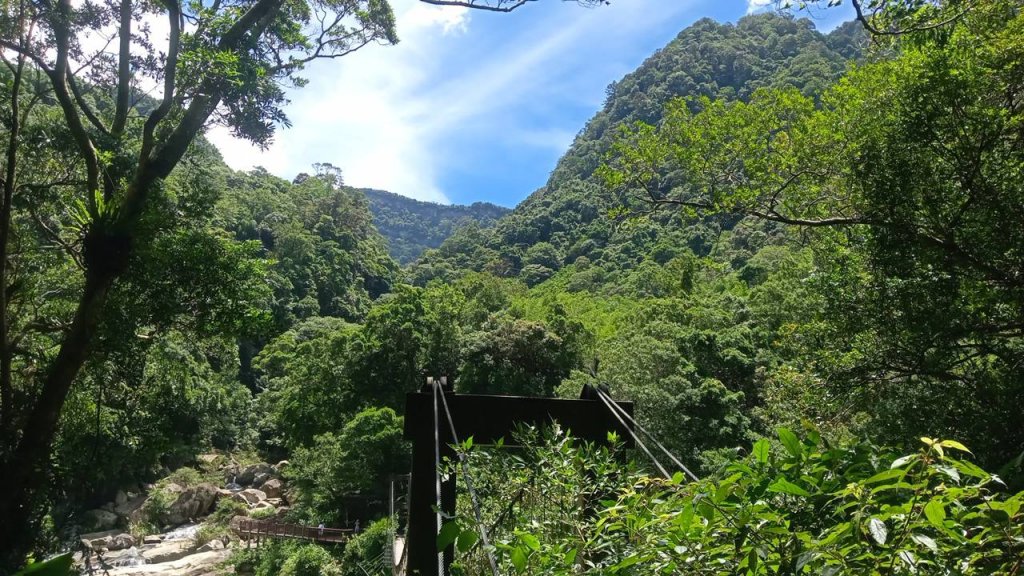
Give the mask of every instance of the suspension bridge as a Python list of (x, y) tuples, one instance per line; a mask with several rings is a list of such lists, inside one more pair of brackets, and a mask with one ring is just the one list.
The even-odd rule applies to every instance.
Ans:
[[(443, 474), (442, 461), (457, 463), (472, 504), (476, 530), (494, 576), (501, 575), (491, 551), (490, 536), (481, 516), (480, 503), (466, 459), (454, 448), (462, 445), (462, 439), (472, 437), (475, 445), (491, 445), (501, 442), (503, 446), (515, 446), (514, 431), (523, 425), (541, 427), (556, 422), (574, 438), (597, 444), (608, 444), (610, 432), (616, 433), (625, 447), (638, 449), (646, 455), (664, 477), (672, 476), (653, 453), (654, 448), (666, 455), (673, 465), (694, 481), (698, 478), (652, 435), (633, 419), (633, 403), (613, 400), (603, 388), (585, 385), (579, 400), (547, 398), (456, 394), (445, 378), (429, 378), (419, 391), (407, 394), (403, 436), (413, 444), (412, 466), (406, 500), (408, 514), (404, 538), (392, 531), (391, 541), (374, 563), (382, 563), (393, 575), (450, 576), (455, 553), (454, 543), (438, 551), (437, 541), (445, 518), (453, 518), (456, 512), (457, 474), (453, 471)], [(345, 542), (354, 535), (352, 530), (288, 524), (264, 520), (240, 519), (233, 529), (244, 539), (294, 538), (318, 542)], [(395, 517), (394, 479), (392, 480), (390, 517)], [(638, 431), (646, 437), (650, 446), (639, 437)]]

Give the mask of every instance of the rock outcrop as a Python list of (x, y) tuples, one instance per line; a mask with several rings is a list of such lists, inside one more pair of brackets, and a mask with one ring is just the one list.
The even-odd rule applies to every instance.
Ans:
[(165, 524), (178, 525), (207, 514), (219, 496), (218, 488), (212, 484), (205, 483), (182, 490), (175, 501), (170, 505), (161, 519)]

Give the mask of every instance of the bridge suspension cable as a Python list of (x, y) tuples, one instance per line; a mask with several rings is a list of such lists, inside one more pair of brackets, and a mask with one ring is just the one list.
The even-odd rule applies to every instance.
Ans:
[[(629, 414), (614, 402), (606, 392), (599, 387), (595, 386), (597, 394), (604, 404), (619, 420), (627, 430), (629, 430), (637, 444), (654, 460), (655, 464), (666, 477), (671, 477), (656, 459), (648, 452), (646, 448), (635, 435), (634, 429), (639, 430), (652, 442), (682, 471), (693, 481), (701, 480), (672, 453), (651, 433), (641, 425)], [(633, 427), (628, 426), (623, 422), (624, 417)]]
[(456, 447), (456, 452), (466, 483), (470, 496), (478, 531), (493, 574), (497, 576), (501, 576), (494, 557), (487, 530), (484, 524), (477, 494), (473, 485), (471, 474), (463, 452), (457, 448), (461, 445), (446, 399), (439, 383), (435, 380), (434, 389), (435, 400), (440, 395), (442, 404), (450, 430), (453, 442)]

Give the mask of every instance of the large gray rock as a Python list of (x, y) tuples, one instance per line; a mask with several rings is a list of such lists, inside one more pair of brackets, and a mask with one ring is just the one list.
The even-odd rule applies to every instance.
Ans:
[(136, 541), (134, 537), (127, 533), (122, 533), (109, 538), (109, 542), (106, 546), (108, 550), (122, 550), (130, 548), (136, 545)]
[(229, 556), (230, 552), (226, 550), (217, 550), (208, 552), (191, 554), (177, 559), (160, 563), (150, 563), (138, 566), (116, 568), (109, 571), (109, 576), (211, 576), (224, 574), (223, 561)]
[(205, 483), (183, 490), (168, 508), (162, 519), (164, 523), (172, 525), (180, 525), (192, 519), (198, 518), (208, 513), (219, 496), (217, 487), (211, 484)]
[(264, 492), (267, 499), (276, 498), (282, 498), (284, 490), (284, 486), (281, 480), (276, 478), (271, 478), (262, 484), (258, 489)]
[(198, 553), (202, 553), (220, 550), (224, 549), (224, 544), (218, 539), (214, 539), (199, 547), (196, 551)]
[(142, 555), (148, 564), (156, 564), (174, 561), (186, 557), (192, 553), (192, 548), (189, 542), (174, 541), (159, 544), (148, 550), (143, 550)]
[(125, 504), (128, 500), (128, 496), (124, 490), (118, 490), (115, 496), (114, 502), (115, 506), (120, 506)]
[(84, 515), (83, 522), (83, 526), (88, 530), (98, 531), (103, 530), (107, 530), (117, 525), (119, 518), (114, 512), (100, 509), (87, 511)]
[(143, 494), (128, 499), (115, 507), (114, 512), (120, 516), (134, 521), (138, 520), (136, 512), (140, 509), (145, 502), (147, 496)]
[(256, 477), (261, 474), (266, 474), (268, 477), (276, 473), (273, 467), (265, 462), (261, 462), (247, 467), (240, 471), (234, 479), (235, 482), (243, 486), (248, 486), (252, 485)]
[(260, 490), (252, 488), (248, 488), (233, 495), (235, 499), (243, 502), (251, 506), (261, 501), (266, 500), (266, 494)]

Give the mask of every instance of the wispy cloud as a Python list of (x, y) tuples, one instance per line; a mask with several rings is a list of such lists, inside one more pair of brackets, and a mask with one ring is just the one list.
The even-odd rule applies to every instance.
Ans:
[[(351, 185), (382, 188), (416, 198), (444, 202), (450, 198), (439, 184), (450, 171), (481, 170), (480, 163), (503, 161), (488, 149), (507, 151), (514, 145), (542, 152), (552, 163), (602, 100), (604, 86), (640, 62), (622, 55), (638, 51), (634, 44), (657, 25), (676, 20), (699, 3), (634, 0), (592, 10), (556, 3), (527, 8), (507, 16), (426, 5), (416, 0), (393, 0), (401, 41), (398, 46), (372, 46), (335, 62), (318, 63), (308, 70), (310, 85), (292, 94), (293, 101), (287, 110), (294, 126), (280, 132), (267, 152), (233, 140), (224, 129), (211, 129), (210, 138), (218, 145), (230, 166), (240, 169), (261, 165), (276, 174), (290, 178), (314, 162), (330, 162), (340, 167)], [(567, 126), (565, 107), (585, 108), (583, 119), (571, 117)], [(537, 167), (541, 178), (552, 165)], [(645, 44), (639, 51), (645, 56), (652, 48)], [(677, 32), (686, 22), (669, 28)]]

